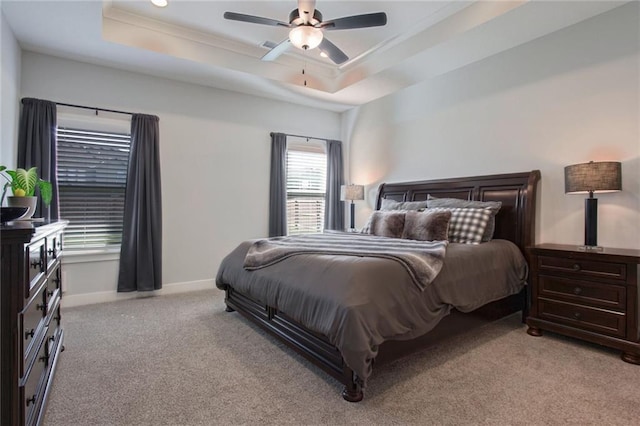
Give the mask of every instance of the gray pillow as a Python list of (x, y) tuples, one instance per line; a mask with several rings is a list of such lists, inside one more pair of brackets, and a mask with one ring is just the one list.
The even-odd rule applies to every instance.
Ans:
[(403, 233), (405, 218), (405, 211), (374, 211), (371, 216), (370, 233), (374, 235), (395, 238), (401, 238)]
[(427, 204), (428, 208), (484, 208), (489, 210), (491, 214), (481, 241), (484, 242), (490, 241), (493, 237), (495, 230), (495, 218), (502, 205), (502, 201), (475, 201), (450, 198), (438, 198), (428, 195)]
[[(401, 202), (389, 199), (383, 198), (381, 201), (381, 206), (379, 211), (407, 210), (424, 210), (427, 206), (427, 201)], [(371, 222), (372, 216), (370, 216), (365, 226), (362, 228), (361, 233), (371, 233)]]
[(389, 199), (383, 198), (381, 201), (381, 205), (380, 210), (418, 210), (427, 208), (427, 200), (421, 201), (405, 202), (401, 202)]
[(448, 233), (450, 220), (452, 215), (452, 211), (431, 211), (427, 210), (423, 212), (413, 211), (406, 211), (405, 216), (404, 229), (401, 238), (424, 241), (448, 240)]

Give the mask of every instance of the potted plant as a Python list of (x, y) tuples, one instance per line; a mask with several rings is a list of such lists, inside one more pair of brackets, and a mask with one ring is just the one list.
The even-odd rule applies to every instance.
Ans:
[(7, 197), (7, 204), (12, 207), (28, 207), (27, 212), (21, 218), (30, 218), (35, 211), (37, 200), (35, 193), (36, 187), (39, 188), (40, 194), (45, 205), (49, 205), (52, 198), (52, 186), (50, 182), (40, 179), (37, 174), (37, 168), (33, 167), (27, 170), (20, 168), (13, 170), (9, 170), (4, 166), (0, 166), (0, 171), (7, 181), (3, 187), (2, 196), (0, 200), (0, 205), (3, 204), (7, 189), (11, 186), (13, 196)]

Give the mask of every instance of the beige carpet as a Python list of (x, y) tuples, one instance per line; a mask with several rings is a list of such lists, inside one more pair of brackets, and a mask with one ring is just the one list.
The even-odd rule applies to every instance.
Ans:
[(529, 337), (516, 315), (374, 370), (362, 403), (354, 404), (341, 400), (339, 383), (234, 313), (224, 313), (223, 292), (212, 290), (185, 294), (139, 299), (67, 309), (63, 313), (66, 351), (62, 353), (45, 418), (45, 425), (186, 425), (243, 424), (406, 424), (463, 425), (636, 424), (640, 418), (640, 367), (621, 362), (618, 352), (548, 334), (541, 338)]

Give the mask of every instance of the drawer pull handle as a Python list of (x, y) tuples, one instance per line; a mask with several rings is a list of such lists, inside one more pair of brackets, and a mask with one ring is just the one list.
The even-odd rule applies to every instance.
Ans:
[(55, 342), (55, 336), (50, 336), (49, 339), (50, 342)]
[(576, 320), (580, 320), (581, 318), (581, 314), (579, 312), (575, 312), (573, 315)]
[(35, 260), (30, 263), (32, 264), (30, 264), (33, 269), (42, 269), (42, 261), (41, 259), (39, 260)]
[(39, 357), (39, 362), (47, 363), (49, 358), (47, 355), (46, 355)]
[(29, 405), (36, 402), (36, 395), (34, 394), (31, 398), (27, 398), (26, 401), (26, 406), (30, 406)]
[(582, 293), (582, 289), (579, 287), (575, 287), (574, 291), (573, 291), (575, 295), (580, 295)]
[(47, 296), (49, 297), (53, 296), (54, 292), (54, 290), (50, 290), (48, 291), (47, 292)]
[(577, 264), (577, 263), (573, 265), (572, 268), (575, 271), (580, 271), (581, 269), (581, 268), (580, 264)]
[(49, 248), (47, 251), (47, 252), (49, 255), (53, 255), (55, 252), (56, 251), (52, 248)]
[(42, 310), (43, 312), (46, 308), (46, 304), (37, 304), (36, 307), (37, 310)]
[(29, 331), (25, 331), (25, 339), (32, 338), (34, 337), (35, 329), (30, 329)]

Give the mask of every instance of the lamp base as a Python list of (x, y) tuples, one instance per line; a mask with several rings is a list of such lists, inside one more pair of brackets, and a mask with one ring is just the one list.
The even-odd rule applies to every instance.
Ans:
[(355, 230), (355, 205), (352, 199), (350, 206), (350, 227), (349, 231), (352, 232)]
[(597, 246), (597, 218), (598, 200), (595, 198), (593, 198), (593, 193), (590, 193), (590, 197), (585, 200), (585, 246), (588, 247), (593, 246)]
[(580, 251), (591, 252), (602, 252), (604, 251), (604, 247), (600, 246), (589, 246), (581, 245), (583, 246), (579, 246), (576, 248)]

